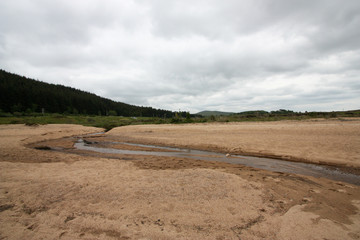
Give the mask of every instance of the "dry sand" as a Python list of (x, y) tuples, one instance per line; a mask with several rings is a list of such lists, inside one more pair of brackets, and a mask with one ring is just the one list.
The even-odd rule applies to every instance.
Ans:
[[(85, 133), (100, 131), (94, 128), (70, 125), (51, 125), (32, 127), (17, 125), (2, 125), (0, 131), (0, 239), (360, 239), (360, 187), (324, 179), (270, 172), (231, 164), (164, 157), (124, 155), (116, 159), (87, 155), (72, 149), (73, 140), (69, 138), (53, 141), (48, 140)], [(258, 143), (250, 138), (248, 143), (241, 139), (247, 136), (260, 136), (263, 128), (278, 135), (281, 128), (291, 132), (291, 122), (250, 124), (246, 131), (246, 124), (140, 126), (115, 129), (106, 134), (107, 138), (125, 139), (169, 145), (189, 146), (195, 148), (209, 148), (229, 151), (240, 146), (247, 152), (258, 152), (253, 144)], [(324, 134), (327, 123), (335, 133), (343, 128), (343, 138), (351, 138), (354, 142), (341, 142), (349, 146), (341, 152), (338, 147), (332, 151), (339, 156), (354, 156), (348, 161), (343, 157), (339, 163), (357, 166), (358, 158), (354, 155), (359, 142), (359, 121), (335, 122), (297, 123), (292, 126), (302, 126), (296, 131), (301, 137), (297, 146), (303, 146), (302, 139), (309, 139), (308, 135), (317, 129)], [(67, 148), (67, 152), (43, 151), (27, 147), (31, 143), (53, 144)], [(286, 137), (286, 133), (265, 146), (275, 145), (280, 152), (284, 143), (275, 142)], [(330, 149), (338, 143), (330, 143), (331, 137), (319, 148)], [(225, 145), (226, 136), (221, 134), (229, 134), (230, 139), (235, 139), (239, 145), (229, 142), (230, 146)], [(239, 139), (239, 129), (247, 133)], [(273, 149), (273, 154), (283, 155)], [(322, 157), (313, 152), (311, 156)], [(254, 146), (247, 151), (246, 146)], [(205, 138), (200, 143), (201, 135)], [(306, 132), (301, 134), (301, 128)]]

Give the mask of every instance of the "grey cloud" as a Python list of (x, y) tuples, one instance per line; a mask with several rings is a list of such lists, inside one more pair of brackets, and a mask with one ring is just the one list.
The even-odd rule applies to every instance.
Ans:
[(262, 1), (262, 0), (248, 1), (225, 0), (220, 4), (217, 0), (207, 1), (190, 1), (190, 0), (178, 2), (162, 0), (152, 1), (149, 5), (152, 15), (152, 19), (154, 26), (154, 31), (166, 37), (182, 37), (192, 35), (202, 35), (215, 39), (220, 38), (223, 40), (226, 38), (231, 39), (239, 35), (247, 35), (258, 31), (268, 26), (276, 24), (284, 18), (292, 14), (288, 10), (296, 11), (299, 6), (309, 7), (309, 4), (304, 4), (299, 1)]
[(358, 39), (360, 34), (360, 1), (320, 0), (315, 1), (273, 0), (237, 1), (233, 0), (168, 1), (164, 0), (104, 1), (92, 0), (76, 1), (15, 0), (0, 2), (0, 68), (45, 81), (68, 85), (98, 94), (119, 101), (174, 110), (180, 109), (195, 111), (206, 109), (233, 111), (257, 109), (272, 110), (282, 108), (301, 110), (313, 106), (319, 110), (330, 110), (334, 107), (358, 106), (360, 47)]

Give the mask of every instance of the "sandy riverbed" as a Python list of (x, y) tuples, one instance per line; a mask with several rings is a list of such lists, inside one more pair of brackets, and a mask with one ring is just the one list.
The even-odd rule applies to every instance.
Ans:
[(178, 146), (218, 151), (226, 153), (255, 155), (258, 156), (268, 156), (297, 161), (351, 166), (354, 167), (360, 167), (360, 119), (334, 120), (323, 120), (322, 119), (307, 121), (288, 121), (266, 122), (197, 124), (177, 125), (154, 125), (130, 126), (114, 129), (106, 135), (110, 137), (123, 138), (131, 141), (164, 145)]
[[(72, 141), (68, 138), (54, 143), (69, 149), (69, 153), (38, 150), (26, 147), (30, 143), (99, 131), (94, 128), (70, 125), (50, 125), (31, 127), (20, 125), (2, 125), (0, 131), (0, 238), (9, 239), (214, 239), (360, 239), (360, 187), (352, 185), (323, 179), (263, 171), (235, 165), (186, 159), (146, 156), (122, 156), (117, 159), (79, 154), (71, 150)], [(359, 121), (338, 122), (322, 121), (318, 122), (286, 122), (255, 124), (188, 125), (132, 126), (114, 129), (105, 135), (109, 138), (124, 139), (140, 142), (186, 146), (216, 150), (251, 153), (260, 151), (277, 155), (289, 155), (298, 152), (294, 157), (314, 161), (326, 161), (322, 153), (330, 157), (330, 163), (358, 166), (359, 160), (356, 155), (359, 144)], [(306, 145), (309, 135), (317, 137), (315, 143), (320, 143), (319, 148)], [(296, 147), (307, 147), (311, 154), (304, 156), (300, 154), (304, 149), (295, 151)], [(286, 143), (286, 135), (293, 140), (287, 143), (293, 151), (281, 149)], [(272, 140), (267, 145), (265, 140), (256, 140), (256, 135)], [(300, 136), (297, 144), (292, 128)], [(233, 143), (225, 137), (224, 133), (239, 144)], [(270, 132), (281, 136), (270, 138)], [(340, 137), (344, 141), (339, 141), (333, 135)]]

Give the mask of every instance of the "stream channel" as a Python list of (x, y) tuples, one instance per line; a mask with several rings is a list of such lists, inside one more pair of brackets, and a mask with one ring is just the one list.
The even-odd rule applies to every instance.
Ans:
[[(126, 150), (97, 146), (96, 142), (90, 142), (81, 138), (75, 143), (74, 147), (80, 150), (92, 151), (99, 153), (122, 154), (140, 155), (161, 156), (170, 157), (189, 158), (198, 160), (217, 161), (235, 164), (239, 164), (251, 167), (277, 172), (291, 173), (311, 176), (316, 177), (328, 178), (328, 179), (350, 183), (356, 185), (360, 185), (360, 175), (345, 172), (335, 167), (329, 166), (306, 163), (288, 161), (269, 158), (234, 155), (227, 156), (223, 154), (214, 152), (179, 148), (169, 147), (164, 147), (149, 145), (129, 143), (119, 142), (102, 142), (102, 144), (121, 144), (142, 147), (152, 148), (154, 151), (146, 151)], [(157, 148), (159, 151), (155, 151)]]

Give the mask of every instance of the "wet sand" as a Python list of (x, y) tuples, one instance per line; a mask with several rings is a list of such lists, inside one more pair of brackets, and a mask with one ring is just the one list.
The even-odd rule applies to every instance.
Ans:
[[(49, 142), (49, 140), (99, 131), (99, 129), (70, 125), (51, 125), (32, 127), (17, 125), (0, 126), (0, 238), (11, 239), (208, 239), (360, 239), (360, 188), (354, 185), (292, 174), (278, 173), (225, 163), (166, 157), (123, 155), (124, 156), (96, 155), (78, 151), (73, 148), (73, 138), (65, 138)], [(147, 143), (159, 143), (176, 145), (171, 128), (178, 129), (179, 125), (160, 126), (132, 126), (114, 129), (106, 134), (106, 138), (124, 139)], [(192, 144), (188, 142), (200, 137), (194, 131), (190, 141), (180, 134), (178, 139), (195, 148), (206, 148), (226, 150), (223, 141), (213, 142), (210, 146), (207, 139), (214, 139), (209, 132), (204, 144)], [(36, 142), (39, 146), (64, 147), (68, 152), (59, 152), (40, 150), (26, 147)], [(343, 135), (349, 134), (350, 138), (354, 139), (353, 134), (345, 130)], [(200, 133), (206, 129), (200, 124)], [(347, 149), (343, 149), (343, 154), (347, 156)], [(350, 159), (350, 165), (357, 161)], [(195, 128), (193, 124), (185, 127)], [(158, 132), (158, 128), (164, 127)]]

